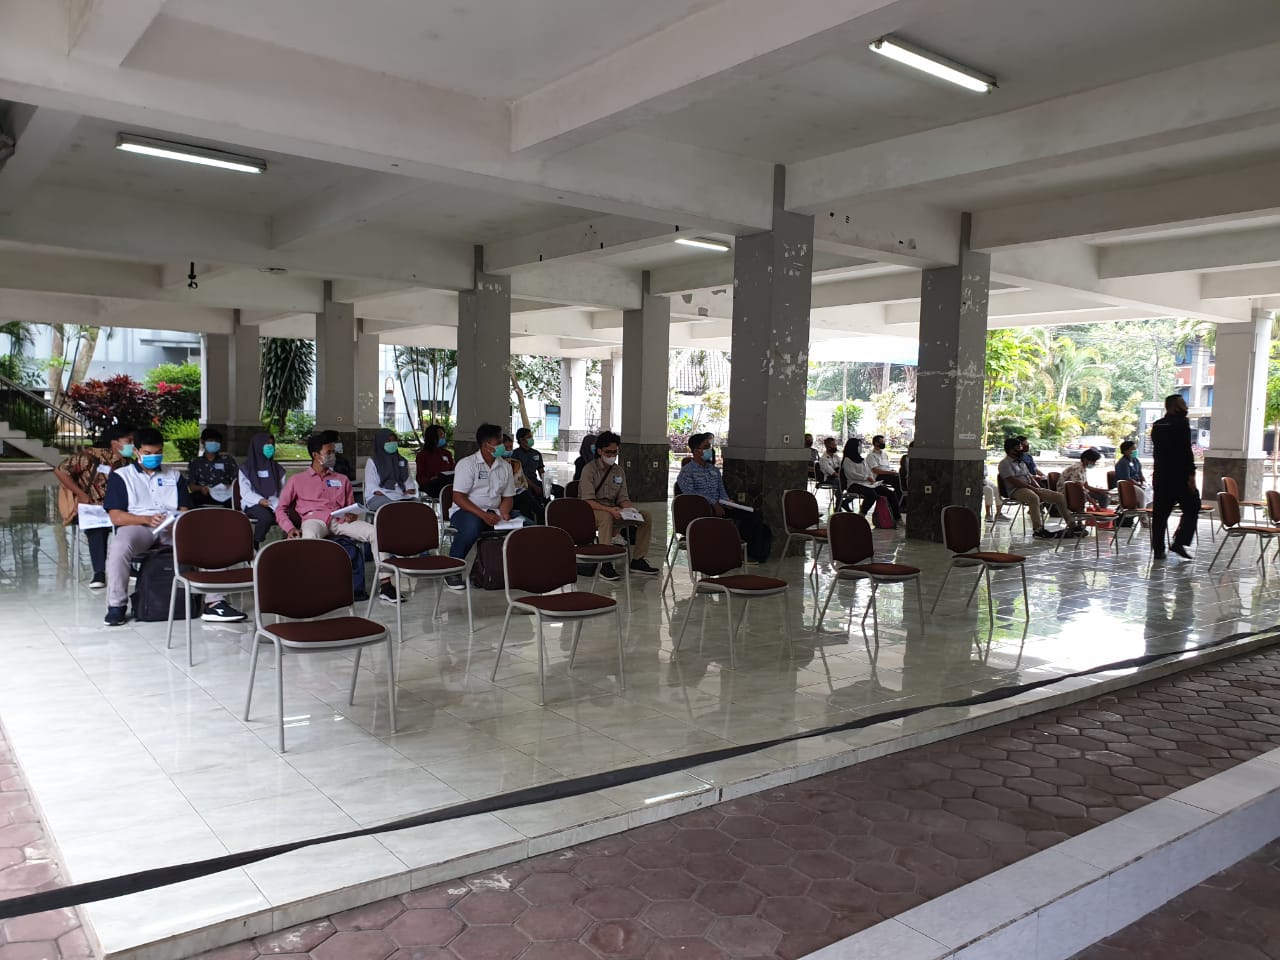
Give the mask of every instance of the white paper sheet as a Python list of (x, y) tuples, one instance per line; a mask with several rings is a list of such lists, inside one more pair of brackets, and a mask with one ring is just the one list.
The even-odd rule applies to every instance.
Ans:
[(361, 505), (357, 504), (354, 504), (332, 511), (331, 517), (348, 516), (346, 515), (355, 516), (362, 515), (366, 509)]
[(110, 528), (112, 524), (106, 510), (101, 505), (83, 504), (78, 504), (78, 520), (80, 528), (84, 530)]
[(626, 508), (621, 511), (621, 516), (623, 520), (627, 520), (635, 522), (643, 522), (644, 518), (638, 509), (634, 508)]
[(517, 518), (503, 521), (501, 519), (492, 529), (499, 531), (521, 529), (524, 525), (524, 520)]
[(219, 484), (209, 487), (209, 493), (211, 498), (220, 503), (228, 502), (232, 496), (232, 487), (228, 484)]
[(734, 501), (726, 499), (723, 499), (718, 502), (724, 506), (747, 512), (754, 512), (754, 508), (750, 506), (738, 503)]

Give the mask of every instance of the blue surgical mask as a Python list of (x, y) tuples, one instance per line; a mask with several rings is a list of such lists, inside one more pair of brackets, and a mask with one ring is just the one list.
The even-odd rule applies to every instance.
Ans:
[(141, 459), (142, 466), (148, 470), (155, 470), (160, 468), (163, 462), (163, 454), (144, 454)]
[(594, 444), (590, 445), (590, 452), (592, 456), (596, 456), (596, 447)]
[(505, 445), (500, 443), (494, 448), (493, 455), (498, 458), (502, 458), (506, 456), (507, 452)]
[(273, 459), (275, 452), (275, 445), (270, 443), (262, 445), (262, 455), (268, 459)]
[(707, 462), (713, 462), (715, 457), (714, 450), (709, 448), (702, 451), (702, 459)]
[(389, 441), (383, 444), (384, 451), (389, 454), (393, 454), (397, 452), (398, 448), (398, 443), (395, 441)]
[(221, 445), (219, 441), (208, 440), (204, 442), (205, 452), (209, 454), (216, 454), (221, 450)]
[(132, 459), (135, 452), (134, 444), (131, 443), (121, 444), (120, 452), (120, 456), (125, 459)]
[(444, 448), (447, 444), (447, 437), (441, 436), (437, 442), (437, 448)]

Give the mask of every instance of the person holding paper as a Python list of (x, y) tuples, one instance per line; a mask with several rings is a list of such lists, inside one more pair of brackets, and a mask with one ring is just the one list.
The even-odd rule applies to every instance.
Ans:
[(249, 455), (238, 475), (242, 510), (254, 522), (254, 539), (255, 549), (260, 548), (272, 528), (276, 526), (275, 511), (285, 483), (285, 470), (274, 461), (275, 445), (274, 437), (270, 433), (260, 432), (251, 438)]
[[(59, 509), (64, 525), (78, 524), (80, 506), (101, 506), (105, 496), (108, 478), (113, 471), (126, 465), (133, 454), (133, 429), (126, 426), (114, 426), (107, 429), (100, 438), (97, 445), (79, 450), (64, 460), (53, 472), (63, 488), (59, 492)], [(87, 540), (92, 569), (91, 590), (98, 591), (106, 588), (106, 563), (110, 525), (91, 529), (83, 528)]]
[(218, 429), (210, 427), (203, 431), (200, 438), (202, 449), (201, 455), (188, 464), (187, 483), (193, 507), (218, 507), (231, 508), (233, 504), (233, 485), (236, 481), (237, 467), (235, 459), (223, 449), (223, 434)]
[[(191, 508), (192, 504), (186, 482), (178, 468), (163, 466), (163, 436), (154, 428), (135, 430), (136, 458), (134, 463), (116, 470), (109, 476), (103, 505), (116, 529), (111, 541), (106, 564), (108, 607), (104, 621), (107, 626), (122, 626), (127, 620), (127, 592), (131, 560), (156, 546), (172, 544), (172, 523), (177, 514)], [(246, 615), (228, 604), (221, 594), (207, 594), (201, 617), (204, 621), (237, 622), (246, 620)]]
[[(303, 538), (324, 539), (333, 536), (342, 536), (358, 542), (373, 543), (375, 530), (373, 524), (356, 518), (364, 509), (356, 506), (350, 480), (333, 469), (336, 459), (334, 443), (322, 433), (310, 435), (306, 444), (313, 461), (308, 469), (289, 478), (283, 488), (275, 512), (276, 521), (289, 538)], [(384, 602), (395, 604), (402, 601), (389, 576), (381, 581), (379, 597)]]
[[(464, 560), (481, 534), (513, 519), (513, 506), (516, 489), (513, 472), (506, 460), (508, 452), (505, 446), (501, 426), (485, 423), (476, 430), (477, 452), (459, 461), (453, 479), (453, 503), (448, 506), (450, 520), (456, 532), (451, 544), (450, 556)], [(451, 575), (445, 578), (445, 585), (454, 590), (466, 589), (462, 575)]]
[(896, 495), (892, 489), (876, 480), (861, 453), (861, 438), (853, 437), (848, 440), (844, 449), (841, 468), (845, 486), (845, 495), (842, 500), (841, 509), (850, 510), (853, 496), (862, 496), (861, 514), (865, 516), (874, 506), (877, 499), (884, 499), (896, 524), (900, 522), (900, 513)]
[(900, 508), (903, 489), (898, 471), (893, 469), (886, 452), (886, 438), (882, 435), (874, 435), (872, 439), (872, 450), (865, 455), (864, 461), (875, 481), (890, 487), (894, 495), (895, 502)]
[(370, 511), (375, 512), (387, 503), (414, 497), (417, 491), (410, 474), (408, 462), (398, 451), (398, 439), (394, 431), (384, 428), (376, 430), (373, 441), (373, 453), (366, 463), (364, 483), (364, 503)]
[(560, 497), (564, 495), (564, 487), (550, 482), (546, 476), (543, 455), (535, 448), (533, 433), (528, 427), (521, 427), (515, 433), (516, 448), (512, 453), (512, 460), (520, 462), (534, 495), (545, 501), (549, 497)]
[[(605, 544), (612, 542), (615, 530), (615, 523), (624, 519), (622, 512), (636, 509), (629, 496), (624, 472), (618, 461), (620, 438), (617, 434), (606, 430), (595, 436), (595, 458), (584, 467), (581, 475), (579, 495), (588, 502), (594, 511), (599, 542)], [(659, 571), (650, 565), (646, 558), (652, 534), (652, 520), (647, 512), (635, 510), (641, 518), (635, 529), (636, 540), (630, 572), (647, 575), (656, 575)], [(610, 564), (601, 564), (601, 576), (607, 579), (620, 579)]]
[(772, 543), (772, 531), (761, 519), (760, 514), (748, 507), (740, 507), (727, 493), (720, 468), (716, 467), (712, 433), (693, 434), (688, 441), (692, 459), (681, 468), (677, 481), (682, 493), (702, 496), (708, 501), (715, 516), (726, 517), (734, 522), (747, 549), (748, 561), (754, 564), (764, 563), (769, 559)]
[(456, 465), (452, 454), (447, 447), (447, 438), (444, 428), (437, 424), (431, 424), (425, 429), (423, 443), (415, 458), (415, 470), (418, 487), (431, 497), (438, 498), (444, 487), (452, 481)]

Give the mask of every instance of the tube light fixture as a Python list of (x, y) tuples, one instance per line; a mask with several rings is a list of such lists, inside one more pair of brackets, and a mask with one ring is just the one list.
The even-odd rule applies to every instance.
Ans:
[(731, 249), (729, 245), (722, 242), (700, 238), (682, 238), (674, 239), (674, 243), (687, 246), (719, 252), (726, 252)]
[(250, 174), (259, 174), (267, 170), (267, 163), (263, 160), (203, 147), (122, 133), (117, 138), (116, 148), (127, 152), (191, 163)]
[(908, 66), (962, 87), (972, 92), (986, 94), (997, 85), (995, 78), (959, 64), (896, 38), (885, 36), (868, 45), (872, 51)]

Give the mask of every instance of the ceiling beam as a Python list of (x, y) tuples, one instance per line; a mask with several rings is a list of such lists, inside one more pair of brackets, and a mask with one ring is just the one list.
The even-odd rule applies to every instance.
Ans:
[(804, 209), (814, 215), (816, 248), (849, 256), (917, 268), (952, 265), (958, 262), (960, 239), (961, 213), (937, 206), (900, 198), (891, 202), (837, 203)]
[(301, 242), (366, 225), (376, 211), (393, 205), (421, 189), (421, 182), (409, 177), (363, 171), (358, 171), (338, 180), (317, 193), (271, 216), (271, 246), (276, 249), (287, 249)]
[(10, 290), (0, 290), (0, 322), (15, 321), (34, 324), (62, 323), (86, 326), (135, 328), (230, 334), (234, 329), (234, 310), (208, 307), (118, 300)]
[(78, 114), (23, 104), (13, 104), (5, 126), (16, 142), (12, 156), (0, 164), (0, 215), (10, 213), (25, 199), (38, 179), (67, 142), (80, 118)]
[(691, 225), (681, 229), (680, 225), (659, 223), (631, 218), (608, 215), (484, 245), (484, 263), (486, 272), (499, 274), (512, 272), (521, 268), (559, 261), (587, 259), (604, 254), (627, 252), (671, 241), (679, 237), (692, 235), (698, 231)]
[[(733, 284), (733, 254), (720, 256), (712, 255), (688, 262), (650, 270), (650, 292), (656, 294), (670, 294), (729, 285)], [(888, 269), (881, 264), (815, 248), (813, 259), (813, 277), (818, 279), (834, 275), (843, 276), (859, 272), (864, 268), (870, 270)]]
[(1099, 251), (1099, 277), (1118, 278), (1280, 263), (1280, 226), (1246, 230), (1227, 230), (1222, 232), (1137, 241), (1101, 247)]
[(1263, 297), (1280, 296), (1280, 266), (1203, 273), (1200, 278), (1201, 296), (1206, 299), (1244, 297)]
[(69, 17), (67, 54), (71, 57), (113, 67), (119, 66), (129, 55), (163, 8), (166, 0), (68, 0)]
[(611, 309), (639, 309), (641, 302), (641, 271), (627, 270), (603, 264), (584, 262), (567, 262), (552, 265), (545, 269), (519, 271), (511, 275), (511, 293), (514, 298), (571, 306), (596, 307)]

